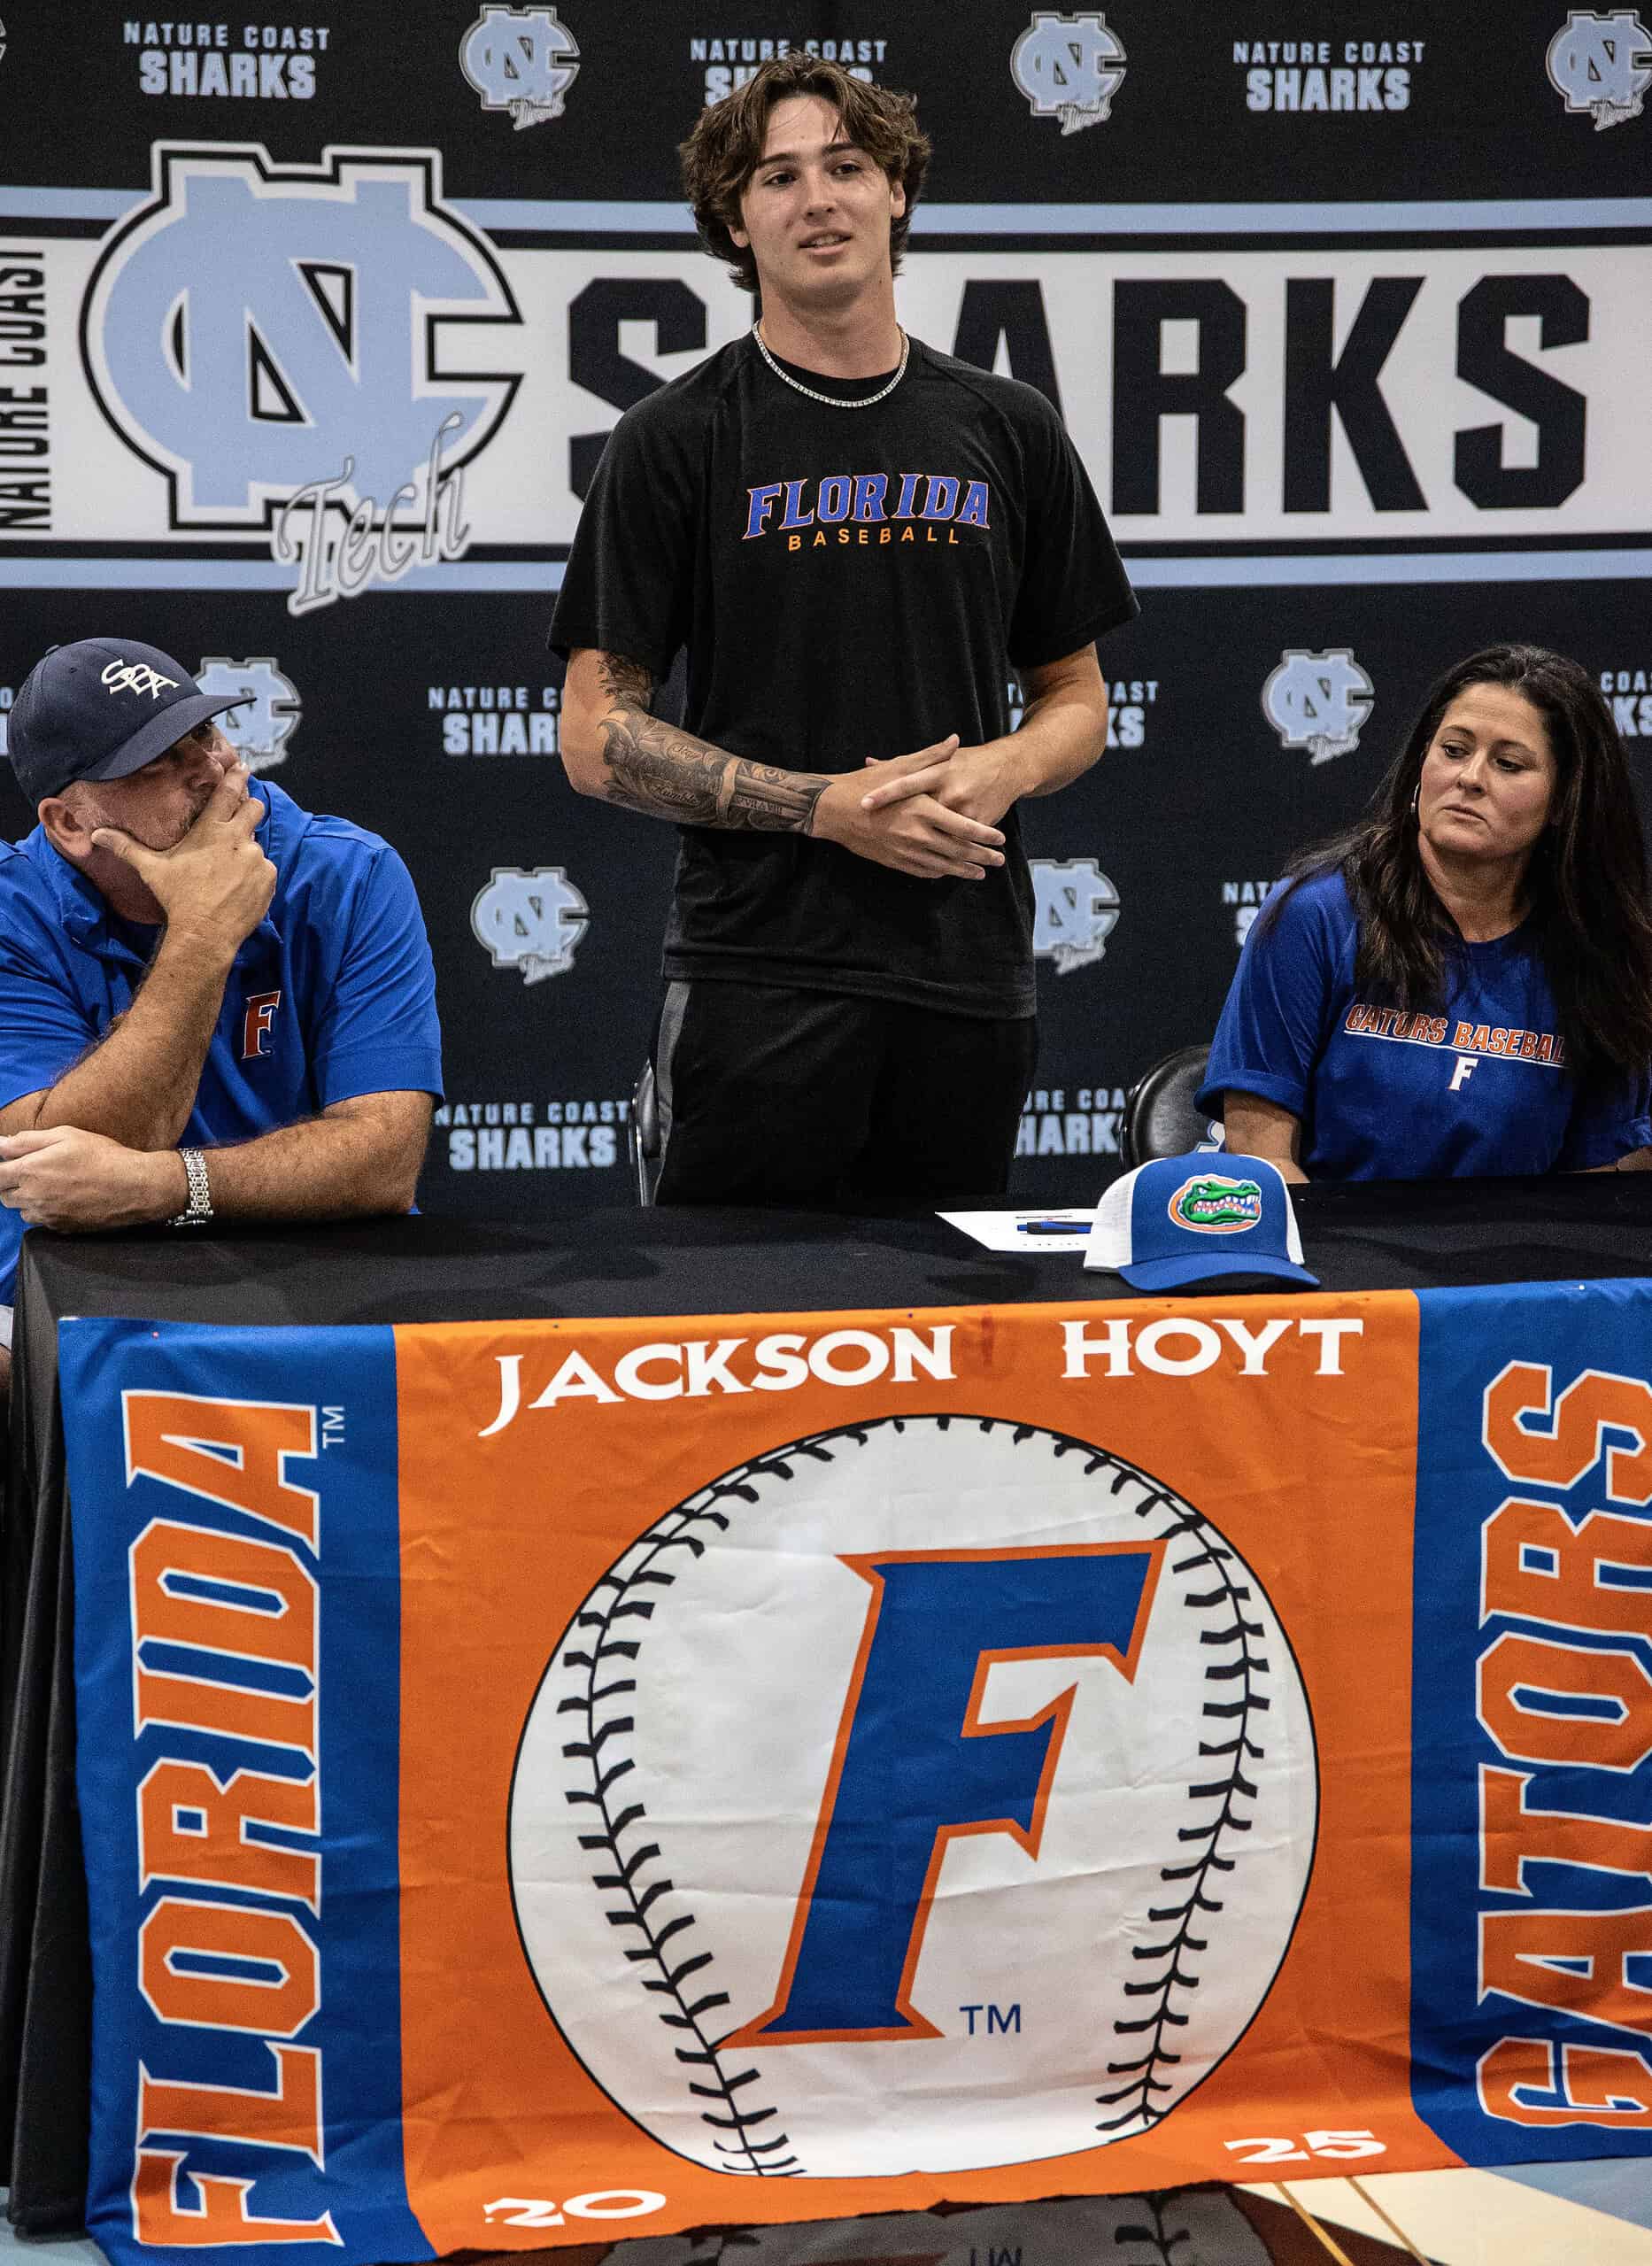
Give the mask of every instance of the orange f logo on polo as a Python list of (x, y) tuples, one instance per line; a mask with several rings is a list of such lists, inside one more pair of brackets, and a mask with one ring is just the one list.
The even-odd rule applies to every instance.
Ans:
[(270, 1043), (274, 1017), (281, 1003), (282, 994), (280, 989), (248, 995), (245, 1004), (241, 1058), (247, 1061), (267, 1056), (272, 1050)]

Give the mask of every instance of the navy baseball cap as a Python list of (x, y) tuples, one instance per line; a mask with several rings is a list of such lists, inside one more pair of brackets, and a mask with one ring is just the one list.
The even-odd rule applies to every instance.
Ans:
[(126, 777), (156, 759), (202, 721), (244, 702), (248, 695), (209, 696), (178, 662), (151, 646), (130, 639), (89, 638), (55, 647), (38, 662), (17, 692), (9, 719), (7, 752), (20, 790), (32, 806), (75, 780), (104, 781)]
[(1136, 1289), (1165, 1290), (1224, 1275), (1262, 1275), (1317, 1288), (1317, 1279), (1304, 1268), (1301, 1237), (1285, 1183), (1275, 1165), (1262, 1158), (1213, 1151), (1197, 1151), (1147, 1163), (1122, 1176), (1104, 1192), (1085, 1250), (1085, 1267), (1116, 1272)]

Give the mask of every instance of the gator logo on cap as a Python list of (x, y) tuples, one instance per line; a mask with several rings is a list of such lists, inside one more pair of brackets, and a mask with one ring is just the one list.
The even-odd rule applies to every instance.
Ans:
[(1169, 1215), (1178, 1226), (1203, 1234), (1231, 1234), (1256, 1226), (1262, 1217), (1262, 1191), (1255, 1180), (1212, 1175), (1197, 1175), (1184, 1182), (1170, 1201)]

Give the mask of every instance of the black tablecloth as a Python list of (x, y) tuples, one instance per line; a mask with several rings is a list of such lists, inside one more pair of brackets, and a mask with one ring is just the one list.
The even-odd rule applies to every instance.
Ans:
[[(990, 1254), (931, 1213), (865, 1219), (767, 1211), (625, 1209), (536, 1230), (420, 1217), (332, 1228), (181, 1232), (72, 1238), (37, 1233), (27, 1239), (23, 1306), (34, 1284), (51, 1324), (70, 1312), (248, 1324), (319, 1324), (752, 1311), (1102, 1299), (1137, 1295), (1114, 1276), (1084, 1271), (1076, 1255)], [(1557, 1179), (1311, 1186), (1293, 1192), (1308, 1264), (1327, 1290), (1411, 1288), (1652, 1273), (1652, 1175), (1608, 1173)]]
[[(873, 1219), (751, 1211), (621, 1210), (536, 1231), (417, 1218), (344, 1227), (27, 1239), (19, 1274), (10, 1472), (0, 1572), (0, 2177), (11, 2178), (11, 2218), (27, 2232), (65, 2232), (82, 2223), (87, 2165), (90, 1987), (84, 1880), (74, 1790), (69, 1535), (56, 1363), (57, 1323), (71, 1314), (249, 1325), (328, 1325), (528, 1318), (713, 1314), (1099, 1301), (1136, 1295), (1114, 1276), (1085, 1272), (1076, 1255), (990, 1254), (930, 1214)], [(1327, 1291), (1652, 1275), (1652, 1175), (1603, 1174), (1563, 1179), (1315, 1187), (1294, 1192), (1308, 1263)]]

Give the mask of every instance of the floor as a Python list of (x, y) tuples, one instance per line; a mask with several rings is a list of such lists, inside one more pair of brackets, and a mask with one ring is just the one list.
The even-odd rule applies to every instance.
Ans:
[(1424, 2259), (1433, 2266), (1652, 2266), (1652, 2159), (1644, 2158), (1531, 2168), (1506, 2175), (1464, 2170), (1294, 2183), (1286, 2196), (1313, 2215), (1329, 2260), (1339, 2257), (1338, 2236), (1346, 2230), (1389, 2244), (1394, 2262)]

